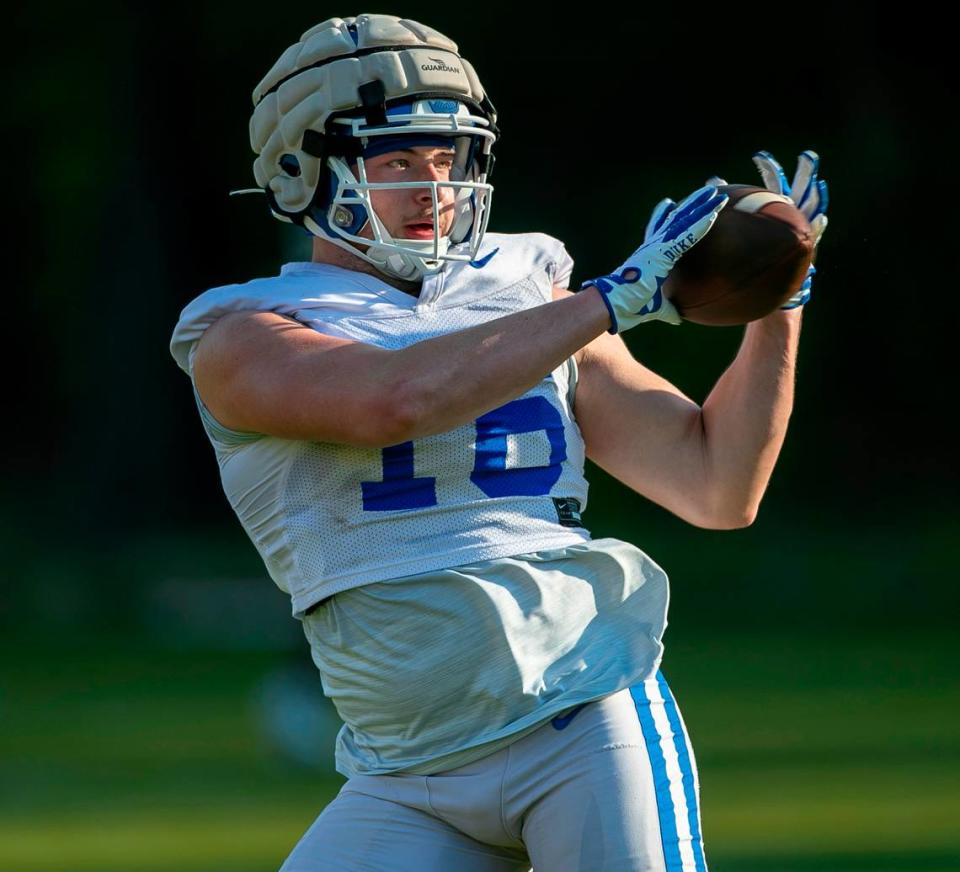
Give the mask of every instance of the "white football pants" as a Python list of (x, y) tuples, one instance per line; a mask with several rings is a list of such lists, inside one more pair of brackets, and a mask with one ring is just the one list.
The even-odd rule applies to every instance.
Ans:
[(634, 687), (565, 712), (498, 752), (453, 770), (426, 776), (400, 774), (351, 777), (297, 844), (280, 872), (520, 872), (531, 869), (541, 872), (706, 872), (699, 814), (699, 786), (694, 757), (679, 710), (663, 677), (658, 675)]

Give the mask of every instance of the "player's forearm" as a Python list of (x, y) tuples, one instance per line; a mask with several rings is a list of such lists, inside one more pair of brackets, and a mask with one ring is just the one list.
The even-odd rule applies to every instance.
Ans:
[(802, 308), (774, 313), (747, 326), (742, 344), (734, 361), (718, 381), (703, 405), (704, 448), (709, 498), (715, 515), (731, 526), (746, 526), (754, 519), (783, 444), (794, 399), (795, 370)]
[(394, 371), (403, 374), (398, 390), (397, 405), (408, 426), (410, 439), (445, 431), (464, 423), (523, 394), (577, 351), (610, 327), (608, 311), (599, 293), (591, 290), (506, 316), (477, 326), (417, 343), (397, 352), (393, 364)]

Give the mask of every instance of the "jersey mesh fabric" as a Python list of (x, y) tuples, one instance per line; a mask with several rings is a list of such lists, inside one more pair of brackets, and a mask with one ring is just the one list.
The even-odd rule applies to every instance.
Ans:
[(404, 771), (422, 775), (452, 769), (498, 750), (568, 708), (631, 686), (653, 674), (660, 661), (668, 598), (667, 576), (644, 552), (629, 543), (607, 538), (363, 586), (338, 594), (303, 618), (303, 626), (324, 687), (344, 721), (336, 746), (336, 768), (346, 776)]
[[(295, 616), (323, 598), (358, 585), (468, 562), (586, 541), (590, 533), (557, 506), (572, 499), (587, 507), (583, 441), (568, 398), (572, 360), (548, 375), (523, 396), (452, 431), (381, 449), (261, 437), (225, 439), (222, 430), (204, 416), (205, 428), (215, 446), (225, 493), (277, 584), (291, 595)], [(421, 298), (412, 298), (371, 276), (324, 264), (289, 264), (279, 277), (211, 290), (185, 308), (172, 341), (172, 352), (191, 375), (192, 352), (207, 326), (226, 312), (253, 309), (279, 312), (320, 330), (393, 350), (550, 301), (556, 274), (569, 274), (570, 259), (559, 242), (543, 234), (488, 234), (495, 246), (482, 258), (482, 269), (455, 263), (425, 283)]]
[[(504, 467), (483, 471), (478, 431), (486, 425), (475, 422), (415, 441), (397, 463), (413, 462), (412, 475), (387, 490), (381, 484), (391, 473), (383, 450), (340, 445), (304, 443), (292, 462), (282, 498), (288, 533), (303, 575), (348, 586), (375, 573), (389, 577), (515, 552), (535, 542), (540, 548), (586, 538), (586, 531), (560, 526), (552, 495), (578, 499), (585, 508), (587, 497), (582, 439), (567, 403), (568, 368), (565, 364), (507, 407), (504, 415), (488, 414), (486, 430), (511, 430), (501, 441)], [(350, 318), (337, 320), (338, 331), (383, 347), (398, 347), (488, 320), (481, 312), (454, 310), (435, 312), (421, 328), (400, 317), (372, 321)], [(504, 312), (525, 300), (540, 299), (535, 283), (524, 280), (485, 300), (485, 311)], [(427, 504), (395, 511), (388, 506), (415, 505), (420, 501)], [(317, 506), (323, 506), (325, 523), (318, 523)]]

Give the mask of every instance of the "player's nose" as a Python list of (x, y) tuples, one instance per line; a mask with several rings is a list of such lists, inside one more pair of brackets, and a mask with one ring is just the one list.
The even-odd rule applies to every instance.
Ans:
[[(446, 177), (443, 170), (439, 168), (432, 162), (424, 162), (417, 167), (416, 174), (416, 180), (428, 182), (444, 181)], [(429, 193), (432, 186), (418, 189), (414, 189), (419, 191)]]
[[(445, 204), (453, 201), (454, 191), (448, 184), (426, 184), (420, 187), (413, 188), (414, 198), (417, 203), (432, 203), (434, 187), (436, 190), (438, 203)], [(446, 177), (438, 170), (432, 168), (419, 174), (416, 181), (431, 182), (446, 182)]]

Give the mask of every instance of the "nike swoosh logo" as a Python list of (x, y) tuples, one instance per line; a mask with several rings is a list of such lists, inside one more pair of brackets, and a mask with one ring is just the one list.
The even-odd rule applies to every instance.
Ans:
[(579, 712), (584, 708), (587, 703), (584, 703), (572, 709), (564, 715), (560, 715), (552, 719), (551, 723), (557, 731), (565, 729)]
[(499, 250), (499, 246), (483, 258), (477, 261), (470, 261), (469, 264), (472, 267), (479, 269), (486, 265), (493, 257)]

